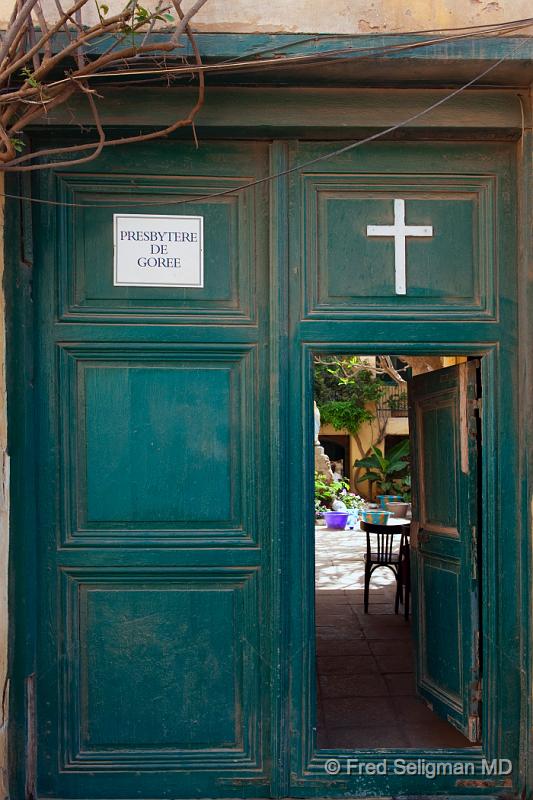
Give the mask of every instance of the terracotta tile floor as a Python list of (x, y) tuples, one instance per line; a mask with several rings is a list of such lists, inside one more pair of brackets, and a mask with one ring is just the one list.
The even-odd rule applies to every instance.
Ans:
[(316, 627), (318, 695), (318, 746), (322, 748), (427, 747), (443, 748), (466, 747), (471, 744), (450, 725), (438, 717), (416, 696), (410, 623), (406, 622), (401, 614), (394, 615), (394, 578), (389, 570), (383, 569), (374, 574), (371, 585), (369, 614), (365, 615), (363, 609), (363, 555), (365, 547), (364, 535), (357, 531), (329, 532), (322, 528), (316, 528)]

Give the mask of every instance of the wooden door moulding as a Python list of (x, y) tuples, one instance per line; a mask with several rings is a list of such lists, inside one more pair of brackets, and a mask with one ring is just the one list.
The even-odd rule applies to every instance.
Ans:
[[(196, 120), (198, 130), (253, 131), (255, 136), (275, 132), (281, 137), (289, 130), (293, 136), (298, 129), (302, 136), (329, 129), (335, 138), (349, 135), (351, 129), (378, 129), (392, 125), (422, 110), (452, 92), (444, 89), (396, 89), (289, 87), (230, 87), (208, 86), (205, 103)], [(476, 88), (466, 90), (430, 113), (405, 127), (413, 131), (461, 131), (466, 134), (475, 132), (478, 137), (499, 135), (516, 138), (521, 134), (523, 124), (519, 90)], [(150, 127), (167, 125), (188, 109), (195, 89), (181, 88), (152, 88), (144, 91), (142, 104), (133, 104), (125, 91), (107, 87), (99, 106), (102, 123), (107, 126), (127, 127), (143, 125)], [(35, 127), (36, 131), (52, 130), (59, 126), (66, 132), (70, 129), (78, 133), (80, 124), (93, 127), (93, 120), (83, 101), (75, 96), (66, 108), (51, 109), (44, 123)]]
[[(209, 80), (223, 84), (276, 84), (363, 86), (451, 86), (465, 83), (497, 61), (504, 59), (494, 71), (480, 79), (480, 85), (527, 86), (531, 83), (531, 63), (533, 51), (533, 38), (519, 35), (523, 32), (518, 30), (512, 35), (465, 35), (455, 38), (443, 34), (442, 41), (430, 35), (428, 45), (421, 45), (429, 36), (410, 33), (357, 35), (318, 33), (312, 34), (194, 32), (204, 64), (215, 65), (230, 61), (244, 63), (245, 67), (220, 69)], [(186, 39), (179, 56), (193, 58), (194, 52)], [(276, 60), (265, 69), (255, 63), (256, 57)], [(51, 39), (52, 50), (57, 50), (63, 43), (60, 33)], [(105, 36), (93, 48), (95, 53), (104, 52), (107, 46)], [(304, 57), (302, 63), (290, 64), (290, 57)], [(304, 61), (309, 55), (313, 61)], [(151, 38), (160, 35), (152, 32)]]

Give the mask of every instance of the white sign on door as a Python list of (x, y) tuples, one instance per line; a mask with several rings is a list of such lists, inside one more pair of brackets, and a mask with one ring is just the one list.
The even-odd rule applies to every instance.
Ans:
[(204, 287), (203, 262), (203, 217), (197, 216), (120, 214), (114, 214), (114, 286), (180, 287), (199, 288)]

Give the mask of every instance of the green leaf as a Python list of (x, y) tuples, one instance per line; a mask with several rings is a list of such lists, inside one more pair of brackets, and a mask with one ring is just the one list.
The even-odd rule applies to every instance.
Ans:
[(360, 467), (371, 468), (376, 468), (379, 466), (375, 459), (370, 457), (354, 461), (354, 466)]
[(106, 4), (101, 4), (100, 7), (100, 9), (103, 15), (104, 15), (108, 14), (109, 10), (109, 6)]
[(26, 145), (23, 139), (22, 139), (18, 137), (12, 137), (11, 136), (10, 141), (14, 149), (17, 153), (19, 153), (23, 151)]
[(389, 464), (387, 472), (391, 473), (401, 471), (407, 467), (409, 463), (404, 461), (400, 461), (392, 464)]
[(41, 85), (40, 82), (35, 79), (32, 72), (30, 68), (26, 66), (26, 67), (22, 68), (21, 72), (26, 82), (33, 88), (37, 88)]
[(381, 480), (381, 476), (379, 474), (372, 472), (367, 472), (360, 478), (359, 479), (360, 482), (367, 481), (372, 482), (376, 482)]
[(406, 439), (401, 442), (393, 447), (388, 453), (388, 459), (392, 461), (403, 456), (408, 454), (410, 449), (409, 440)]

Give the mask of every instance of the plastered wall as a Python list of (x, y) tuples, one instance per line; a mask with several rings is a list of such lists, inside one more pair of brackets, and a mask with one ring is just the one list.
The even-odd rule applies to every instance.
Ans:
[(246, 32), (320, 32), (361, 34), (398, 32), (434, 28), (474, 25), (502, 22), (531, 15), (531, 2), (527, 0), (415, 0), (408, 2), (393, 0), (330, 0), (326, 3), (322, 0), (270, 0), (266, 2), (219, 0), (209, 0), (197, 19), (197, 27), (206, 26), (211, 30), (220, 30)]
[[(307, 0), (209, 0), (195, 19), (195, 27), (199, 30), (219, 32), (246, 32), (331, 33), (358, 34), (403, 32), (432, 29), (493, 24), (531, 16), (531, 0), (355, 0), (351, 2), (347, 0)], [(5, 26), (13, 6), (13, 0), (0, 0), (0, 26)], [(122, 8), (126, 3), (122, 0), (105, 0), (112, 10)], [(89, 2), (86, 7), (95, 16), (94, 3)], [(53, 0), (43, 0), (44, 4), (48, 3), (51, 10), (55, 7)], [(193, 0), (185, 0), (183, 7), (187, 8)]]

